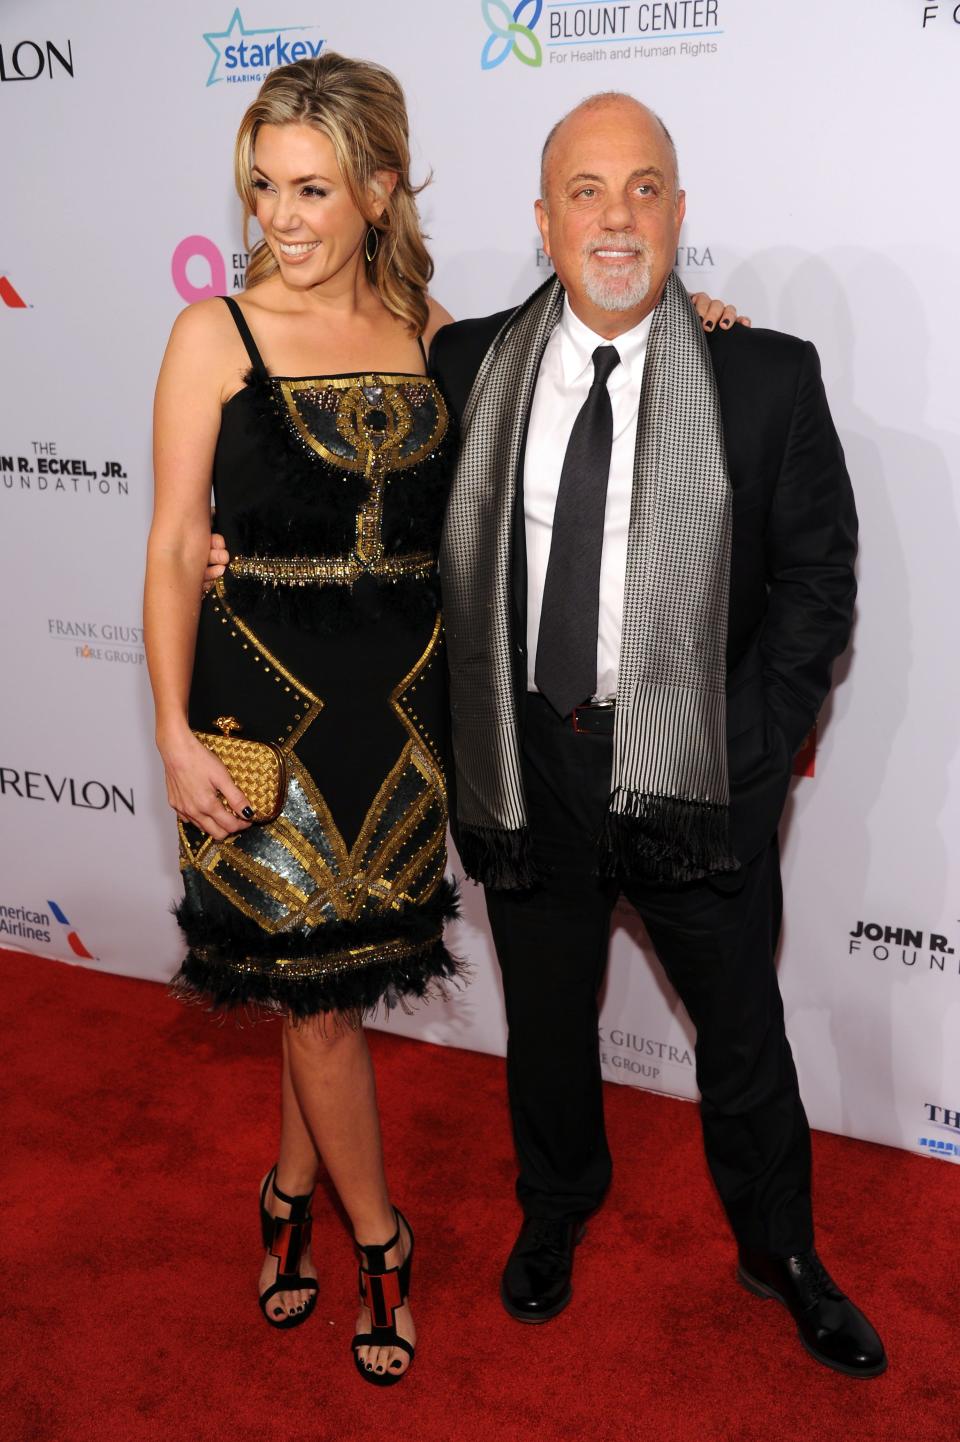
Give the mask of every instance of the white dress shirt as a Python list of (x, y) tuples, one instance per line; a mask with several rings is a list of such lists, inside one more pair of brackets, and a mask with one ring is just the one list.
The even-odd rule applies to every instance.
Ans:
[(528, 689), (537, 690), (534, 678), (540, 621), (555, 508), (562, 467), (573, 424), (588, 395), (594, 378), (593, 353), (598, 346), (615, 345), (621, 360), (606, 382), (613, 415), (613, 436), (601, 555), (597, 665), (597, 699), (615, 697), (617, 689), (637, 422), (643, 370), (652, 313), (632, 329), (610, 342), (594, 333), (576, 317), (565, 298), (561, 319), (547, 343), (535, 388), (527, 439), (523, 474), (527, 577), (527, 621)]

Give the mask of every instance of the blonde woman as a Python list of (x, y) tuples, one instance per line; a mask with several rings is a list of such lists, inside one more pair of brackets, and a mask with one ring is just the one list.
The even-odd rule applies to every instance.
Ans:
[[(253, 249), (244, 293), (234, 302), (214, 298), (187, 308), (174, 326), (159, 378), (155, 415), (156, 502), (149, 546), (145, 604), (148, 656), (170, 803), (179, 816), (185, 894), (178, 913), (189, 947), (175, 986), (214, 1005), (267, 1008), (283, 1015), (282, 1125), (278, 1160), (260, 1192), (266, 1257), (260, 1280), (261, 1306), (269, 1324), (286, 1329), (308, 1318), (318, 1286), (309, 1253), (310, 1203), (321, 1155), (360, 1242), (363, 1297), (353, 1353), (364, 1378), (384, 1384), (400, 1379), (414, 1356), (415, 1330), (407, 1299), (414, 1236), (390, 1200), (384, 1175), (373, 1074), (360, 1016), (379, 1002), (421, 997), (457, 971), (441, 937), (455, 900), (445, 872), (447, 718), (435, 558), (453, 442), (443, 398), (426, 375), (425, 343), (448, 317), (425, 293), (432, 266), (422, 240), (410, 178), (406, 111), (397, 80), (380, 67), (331, 55), (274, 71), (242, 120), (236, 147), (237, 188), (265, 237)], [(251, 824), (249, 798), (194, 731), (217, 734), (279, 745), (289, 777), (283, 809), (269, 825)], [(208, 544), (211, 479), (219, 524), (233, 555), (230, 573), (198, 604)]]
[[(156, 504), (150, 539), (145, 604), (147, 649), (169, 799), (179, 818), (185, 894), (178, 915), (189, 946), (176, 989), (215, 1006), (269, 1009), (283, 1018), (282, 1120), (278, 1160), (260, 1188), (265, 1255), (259, 1303), (269, 1324), (286, 1329), (305, 1321), (315, 1306), (317, 1281), (310, 1255), (310, 1201), (322, 1158), (358, 1238), (362, 1302), (353, 1351), (362, 1377), (383, 1386), (399, 1381), (413, 1360), (416, 1333), (407, 1299), (414, 1235), (390, 1199), (384, 1175), (373, 1074), (361, 1019), (376, 1003), (422, 997), (457, 974), (441, 933), (456, 904), (445, 871), (447, 708), (435, 561), (455, 441), (443, 397), (426, 374), (426, 346), (448, 316), (426, 293), (433, 268), (419, 231), (402, 90), (382, 67), (329, 54), (273, 71), (242, 121), (236, 147), (236, 180), (247, 212), (262, 228), (239, 299), (204, 301), (183, 311), (173, 329), (158, 383), (155, 419)], [(207, 743), (218, 733), (279, 747), (288, 773), (285, 800), (275, 820), (253, 825), (250, 799)], [(201, 604), (198, 600), (208, 550), (210, 481), (230, 564)], [(698, 306), (710, 325), (732, 313), (703, 297)]]

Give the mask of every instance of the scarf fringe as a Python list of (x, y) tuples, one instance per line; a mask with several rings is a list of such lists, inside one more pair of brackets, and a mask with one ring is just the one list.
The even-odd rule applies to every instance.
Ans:
[(533, 859), (529, 828), (512, 831), (486, 827), (465, 826), (461, 823), (457, 829), (456, 839), (458, 852), (468, 876), (481, 884), (498, 890), (525, 889), (531, 887), (537, 879)]
[(739, 870), (739, 864), (730, 847), (728, 807), (648, 794), (618, 792), (611, 799), (611, 805), (622, 809), (608, 810), (600, 836), (600, 870), (604, 876), (626, 876), (657, 882), (682, 882)]

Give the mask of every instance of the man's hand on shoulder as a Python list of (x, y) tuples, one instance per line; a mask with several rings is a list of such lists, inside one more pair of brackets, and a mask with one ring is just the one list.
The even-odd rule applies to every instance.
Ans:
[(223, 575), (230, 559), (226, 546), (224, 537), (218, 533), (213, 533), (210, 538), (210, 548), (203, 580), (203, 591), (209, 590), (217, 579)]

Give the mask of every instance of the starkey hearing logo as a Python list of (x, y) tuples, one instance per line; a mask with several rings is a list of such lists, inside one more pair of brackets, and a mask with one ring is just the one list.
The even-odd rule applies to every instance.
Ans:
[(316, 26), (272, 26), (246, 29), (238, 7), (233, 13), (224, 31), (204, 32), (203, 39), (215, 56), (206, 83), (207, 88), (223, 81), (230, 83), (261, 82), (274, 67), (320, 56), (325, 39), (313, 40), (309, 38), (293, 40), (283, 38), (295, 33), (304, 35), (309, 31), (316, 31)]
[(10, 280), (6, 274), (0, 276), (0, 297), (6, 307), (13, 309), (28, 308), (28, 304)]
[(511, 56), (525, 65), (536, 68), (542, 65), (543, 53), (540, 41), (534, 31), (543, 13), (543, 0), (521, 0), (513, 11), (501, 0), (481, 0), (481, 11), (489, 32), (481, 53), (481, 65), (484, 70), (494, 70)]

